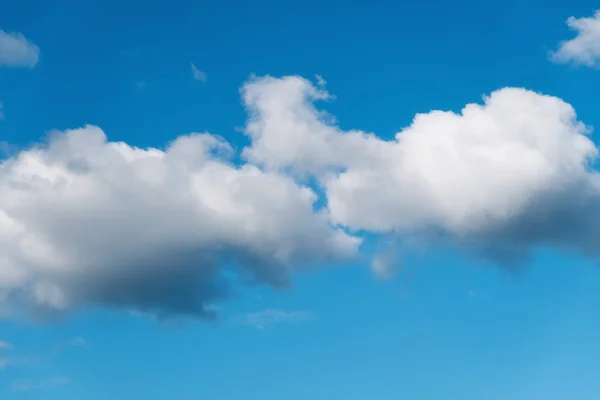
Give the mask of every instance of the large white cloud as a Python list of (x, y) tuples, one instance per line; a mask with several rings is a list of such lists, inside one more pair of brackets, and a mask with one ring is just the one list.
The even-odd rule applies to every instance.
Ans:
[(278, 79), (268, 77), (248, 82), (242, 92), (251, 117), (246, 130), (253, 144), (243, 152), (248, 159), (271, 168), (295, 170), (301, 176), (308, 173), (317, 177), (325, 189), (328, 207), (334, 222), (358, 230), (399, 234), (434, 234), (505, 259), (524, 254), (535, 244), (555, 244), (592, 252), (591, 243), (600, 238), (598, 212), (599, 176), (587, 166), (599, 151), (586, 135), (588, 128), (578, 121), (572, 107), (560, 99), (517, 88), (503, 88), (484, 98), (483, 104), (469, 104), (459, 113), (436, 111), (417, 115), (411, 125), (399, 132), (393, 141), (384, 141), (371, 134), (358, 131), (343, 132), (334, 123), (332, 118), (315, 107), (314, 101), (330, 98), (328, 94), (307, 80), (297, 77)]
[(592, 67), (597, 65), (600, 58), (600, 10), (597, 10), (592, 17), (586, 17), (578, 18), (572, 17), (568, 18), (567, 23), (570, 29), (576, 32), (576, 36), (572, 39), (564, 41), (560, 43), (557, 50), (552, 55), (553, 60), (557, 62), (571, 62)]
[[(207, 133), (179, 137), (165, 149), (141, 149), (108, 140), (100, 129), (92, 126), (52, 134), (47, 144), (23, 150), (0, 164), (0, 303), (5, 311), (45, 316), (92, 305), (131, 309), (142, 313), (211, 316), (211, 304), (228, 295), (228, 282), (252, 280), (278, 286), (286, 285), (293, 271), (310, 265), (344, 260), (356, 255), (361, 240), (346, 231), (386, 234), (385, 252), (373, 259), (376, 272), (384, 277), (399, 255), (389, 237), (447, 241), (470, 251), (478, 251), (503, 264), (521, 258), (537, 245), (550, 245), (597, 255), (600, 236), (600, 184), (598, 174), (589, 166), (599, 152), (587, 135), (590, 129), (578, 121), (572, 107), (561, 99), (514, 87), (494, 91), (479, 104), (467, 104), (460, 113), (433, 111), (419, 115), (389, 142), (363, 131), (342, 131), (331, 116), (317, 108), (314, 102), (331, 98), (322, 86), (294, 76), (254, 78), (242, 87), (242, 96), (249, 114), (246, 130), (251, 144), (242, 151), (246, 162), (239, 166), (228, 161), (233, 149), (224, 141)], [(301, 184), (315, 179), (324, 194), (324, 208), (316, 209), (317, 191)]]
[(316, 195), (308, 188), (300, 186), (287, 176), (274, 172), (264, 172), (252, 165), (234, 166), (225, 160), (231, 150), (227, 143), (211, 135), (201, 134), (179, 137), (164, 150), (135, 148), (123, 143), (108, 142), (100, 128), (88, 126), (80, 129), (53, 134), (47, 145), (23, 151), (0, 165), (0, 294), (7, 312), (31, 312), (40, 317), (53, 312), (65, 312), (81, 306), (94, 305), (125, 308), (160, 314), (209, 315), (211, 302), (227, 295), (227, 281), (235, 277), (245, 280), (255, 280), (277, 286), (286, 285), (292, 270), (318, 262), (331, 262), (355, 255), (359, 240), (329, 226), (327, 214), (312, 210)]
[(7, 32), (0, 30), (0, 66), (15, 67), (25, 67), (32, 68), (37, 64), (39, 57), (40, 50), (38, 46), (27, 40), (21, 33)]

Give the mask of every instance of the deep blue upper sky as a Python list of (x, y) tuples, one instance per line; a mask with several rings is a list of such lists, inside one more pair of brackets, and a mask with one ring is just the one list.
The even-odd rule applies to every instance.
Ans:
[[(0, 399), (98, 400), (103, 399), (212, 399), (268, 400), (509, 399), (597, 399), (600, 395), (600, 351), (597, 346), (600, 272), (595, 261), (549, 248), (538, 252), (516, 275), (445, 248), (408, 256), (403, 273), (388, 281), (374, 279), (366, 260), (294, 275), (291, 288), (276, 291), (264, 285), (245, 287), (220, 306), (220, 322), (164, 323), (117, 308), (85, 308), (55, 324), (0, 320), (0, 340), (12, 345), (0, 353), (9, 362), (0, 372)], [(522, 87), (561, 98), (575, 107), (579, 119), (591, 126), (599, 126), (600, 73), (597, 69), (552, 63), (549, 54), (560, 41), (574, 37), (564, 22), (571, 16), (590, 16), (599, 4), (591, 1), (528, 0), (495, 2), (472, 0), (414, 2), (313, 0), (291, 3), (272, 1), (228, 1), (0, 0), (0, 30), (21, 33), (41, 49), (35, 68), (0, 68), (0, 99), (4, 116), (0, 123), (0, 140), (19, 149), (41, 140), (47, 132), (93, 124), (101, 127), (111, 141), (124, 141), (133, 146), (161, 148), (181, 134), (206, 131), (223, 137), (239, 150), (249, 142), (240, 131), (247, 120), (239, 89), (252, 75), (323, 77), (335, 98), (324, 106), (344, 129), (362, 129), (387, 139), (410, 124), (416, 114), (438, 109), (456, 111), (501, 87)], [(194, 80), (191, 63), (206, 74), (206, 82)], [(365, 252), (372, 255), (375, 237), (368, 237)]]

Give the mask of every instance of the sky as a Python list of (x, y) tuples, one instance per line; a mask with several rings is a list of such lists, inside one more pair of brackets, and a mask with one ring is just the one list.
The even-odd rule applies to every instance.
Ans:
[(1, 0), (0, 9), (0, 399), (163, 399), (260, 400), (346, 399), (553, 400), (598, 398), (600, 277), (600, 183), (597, 137), (600, 78), (600, 4), (590, 1), (529, 0), (492, 2), (470, 0), (409, 2), (313, 0), (293, 4), (271, 1), (227, 1)]

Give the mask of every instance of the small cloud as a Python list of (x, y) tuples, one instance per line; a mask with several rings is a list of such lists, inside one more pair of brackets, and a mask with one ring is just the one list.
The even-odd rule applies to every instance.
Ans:
[(292, 323), (305, 322), (311, 319), (311, 313), (304, 311), (288, 311), (272, 309), (268, 309), (263, 311), (255, 313), (246, 314), (236, 318), (237, 322), (241, 325), (251, 326), (261, 330), (271, 325), (285, 323)]
[(473, 290), (469, 290), (467, 293), (469, 297), (474, 297), (478, 294)]
[(198, 81), (202, 82), (206, 82), (207, 77), (206, 73), (200, 70), (192, 63), (191, 62), (191, 67), (193, 78)]
[(316, 77), (317, 84), (322, 87), (326, 86), (327, 82), (326, 81), (321, 75), (317, 74)]
[(37, 63), (39, 59), (39, 55), (40, 51), (39, 47), (27, 40), (21, 33), (11, 32), (11, 33), (0, 30), (0, 66), (13, 67), (22, 67), (33, 68)]
[(3, 104), (4, 103), (0, 102), (0, 120), (2, 120), (6, 117), (5, 116), (3, 112)]
[(10, 366), (12, 367), (16, 366), (20, 366), (24, 365), (31, 364), (32, 360), (30, 358), (24, 357), (5, 356), (4, 354), (9, 350), (13, 348), (12, 344), (8, 342), (0, 340), (0, 371)]
[(62, 377), (63, 378), (56, 378), (38, 381), (26, 381), (14, 383), (12, 386), (13, 390), (18, 391), (27, 391), (47, 389), (63, 386), (71, 382), (70, 379)]
[(393, 238), (391, 238), (382, 242), (382, 247), (374, 256), (371, 261), (371, 268), (376, 278), (386, 280), (393, 278), (402, 268), (402, 264), (397, 244)]
[(571, 62), (577, 65), (582, 65), (590, 67), (597, 67), (600, 59), (600, 9), (591, 17), (577, 18), (573, 16), (567, 19), (567, 24), (569, 28), (577, 33), (573, 39), (562, 41), (555, 52), (551, 54), (552, 61), (559, 63), (564, 63)]
[[(4, 357), (5, 356), (0, 355), (0, 370), (1, 370), (5, 369), (8, 365), (8, 358)], [(3, 341), (0, 340), (0, 352), (4, 351), (11, 348), (12, 346), (10, 343)]]

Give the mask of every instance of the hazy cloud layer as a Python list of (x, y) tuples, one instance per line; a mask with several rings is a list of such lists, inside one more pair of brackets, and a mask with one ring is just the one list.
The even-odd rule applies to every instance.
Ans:
[[(3, 313), (47, 317), (95, 305), (131, 310), (144, 314), (213, 317), (214, 303), (229, 295), (230, 282), (261, 282), (277, 287), (287, 286), (295, 270), (317, 264), (343, 262), (357, 255), (363, 232), (382, 234), (391, 239), (372, 263), (376, 273), (384, 278), (399, 262), (394, 242), (410, 237), (432, 246), (442, 242), (486, 256), (503, 266), (522, 260), (537, 245), (553, 245), (595, 256), (600, 235), (600, 181), (589, 165), (599, 152), (587, 136), (589, 128), (577, 120), (574, 109), (561, 99), (517, 88), (504, 88), (491, 93), (479, 103), (466, 105), (460, 113), (433, 111), (420, 114), (389, 142), (359, 130), (343, 131), (314, 102), (331, 98), (323, 86), (296, 76), (254, 78), (240, 90), (249, 115), (245, 131), (252, 143), (241, 153), (247, 162), (237, 165), (230, 161), (234, 151), (227, 142), (209, 133), (181, 136), (163, 149), (139, 149), (130, 144), (109, 141), (100, 128), (92, 126), (52, 134), (46, 144), (24, 150), (0, 163), (0, 303)], [(247, 317), (246, 322), (258, 326), (293, 319), (298, 316), (272, 310)], [(324, 207), (316, 209), (317, 191), (305, 185), (311, 177), (325, 193)]]
[(597, 10), (592, 17), (585, 17), (581, 18), (571, 17), (567, 20), (567, 26), (577, 34), (574, 38), (564, 41), (560, 43), (557, 50), (552, 55), (552, 59), (557, 62), (565, 63), (566, 62), (593, 67), (597, 66), (600, 59), (600, 10)]

